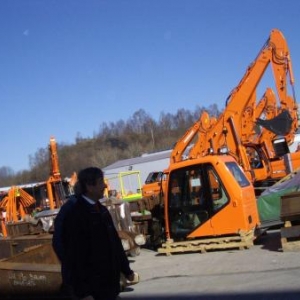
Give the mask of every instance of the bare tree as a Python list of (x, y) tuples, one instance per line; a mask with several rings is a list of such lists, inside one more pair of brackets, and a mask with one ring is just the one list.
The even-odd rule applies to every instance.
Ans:
[[(218, 116), (220, 113), (216, 104), (212, 104), (207, 108), (197, 106), (193, 112), (183, 108), (178, 110), (175, 115), (168, 113), (160, 113), (159, 120), (155, 121), (144, 109), (140, 109), (133, 114), (127, 121), (121, 120), (114, 122), (100, 124), (98, 133), (94, 133), (92, 138), (84, 138), (78, 131), (74, 145), (57, 144), (57, 148), (59, 160), (59, 164), (62, 177), (68, 177), (74, 172), (88, 166), (98, 166), (102, 168), (119, 160), (139, 156), (146, 152), (150, 152), (171, 149), (182, 135), (200, 116), (204, 109), (211, 115)], [(4, 166), (0, 168), (0, 186), (6, 186), (17, 184), (21, 184), (38, 181), (43, 181), (47, 179), (50, 171), (48, 146), (37, 150), (35, 154), (29, 157), (30, 169), (15, 174), (11, 168)]]

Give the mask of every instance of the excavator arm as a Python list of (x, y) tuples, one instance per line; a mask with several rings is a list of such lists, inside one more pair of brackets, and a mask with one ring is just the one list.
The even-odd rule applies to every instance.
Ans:
[(214, 124), (215, 120), (215, 118), (210, 118), (209, 114), (205, 111), (204, 110), (200, 117), (185, 133), (178, 141), (172, 151), (170, 158), (170, 163), (176, 163), (182, 160), (183, 155), (188, 146), (192, 143), (191, 142), (194, 138), (199, 132), (204, 132)]
[[(277, 100), (274, 92), (271, 88), (267, 88), (267, 89), (262, 98), (258, 104), (255, 110), (255, 117), (254, 124), (259, 124), (260, 120), (267, 122), (270, 120), (274, 120), (275, 117), (278, 116)], [(252, 141), (256, 144), (264, 145), (264, 148), (269, 158), (274, 158), (276, 154), (275, 153), (272, 142), (276, 135), (272, 131), (268, 130), (264, 127), (260, 127), (257, 135), (253, 137)]]
[(50, 162), (50, 175), (53, 179), (57, 180), (61, 180), (61, 174), (60, 174), (58, 158), (57, 147), (56, 141), (54, 137), (51, 137), (50, 140), (49, 144)]
[(49, 147), (50, 175), (47, 181), (46, 180), (47, 192), (47, 197), (48, 195), (50, 209), (53, 209), (60, 206), (59, 200), (60, 196), (63, 192), (61, 186), (62, 181), (61, 176), (61, 174), (59, 168), (59, 163), (57, 149), (57, 145), (56, 141), (54, 137), (50, 137)]
[(267, 88), (262, 98), (257, 105), (255, 111), (255, 120), (256, 120), (262, 117), (263, 114), (265, 120), (269, 120), (274, 118), (278, 113), (277, 111), (278, 111), (276, 103), (276, 97), (274, 92), (271, 88)]
[(294, 82), (290, 56), (288, 47), (285, 38), (279, 30), (273, 29), (270, 36), (255, 59), (250, 65), (237, 87), (233, 89), (226, 101), (226, 106), (223, 112), (212, 126), (204, 132), (199, 132), (198, 139), (189, 153), (189, 158), (195, 158), (207, 155), (209, 153), (222, 153), (223, 149), (227, 148), (228, 152), (236, 158), (239, 164), (243, 167), (245, 172), (252, 181), (258, 179), (253, 177), (251, 167), (244, 144), (247, 140), (251, 141), (250, 137), (255, 135), (253, 123), (245, 121), (245, 115), (249, 114), (252, 118), (255, 114), (257, 88), (268, 66), (271, 65), (277, 93), (279, 100), (278, 106), (280, 112), (285, 112), (285, 117), (294, 120), (288, 129), (288, 135), (293, 135), (297, 127), (297, 106), (296, 101), (293, 96), (288, 95), (287, 80), (289, 76), (292, 87)]

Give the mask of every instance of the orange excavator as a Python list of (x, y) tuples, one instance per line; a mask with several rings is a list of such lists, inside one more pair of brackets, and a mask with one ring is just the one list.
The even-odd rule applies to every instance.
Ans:
[[(227, 99), (224, 111), (210, 128), (199, 131), (198, 139), (189, 153), (190, 159), (207, 155), (211, 151), (215, 153), (225, 152), (233, 156), (242, 167), (250, 180), (257, 186), (265, 185), (267, 181), (271, 184), (285, 176), (300, 166), (300, 153), (288, 153), (288, 144), (293, 141), (298, 125), (297, 103), (295, 97), (288, 94), (287, 78), (289, 75), (291, 88), (294, 92), (294, 82), (290, 54), (287, 44), (280, 30), (273, 29), (269, 38), (255, 60), (248, 68), (244, 76), (238, 85), (231, 93)], [(277, 113), (273, 119), (261, 119), (251, 120), (250, 116), (256, 116), (259, 112), (259, 108), (256, 104), (256, 96), (257, 88), (269, 64), (272, 66), (276, 89), (279, 100), (276, 105)], [(268, 90), (266, 96), (270, 102), (274, 100), (275, 94)], [(255, 134), (255, 125), (263, 128), (260, 135)], [(251, 161), (253, 157), (260, 162), (254, 167)]]
[(0, 211), (5, 212), (5, 217), (0, 216), (1, 220), (1, 231), (4, 237), (7, 237), (6, 223), (10, 223), (17, 222), (24, 219), (26, 215), (30, 214), (30, 208), (36, 203), (35, 199), (24, 190), (20, 187), (12, 186), (9, 190), (6, 196), (1, 200), (0, 205)]
[(1, 200), (0, 204), (0, 208), (4, 210), (6, 213), (5, 221), (8, 222), (16, 222), (25, 217), (25, 215), (30, 213), (29, 208), (36, 203), (35, 199), (24, 190), (23, 189), (19, 187), (14, 186), (9, 189), (7, 196), (6, 196)]
[[(256, 124), (256, 120), (260, 118), (264, 120), (271, 120), (277, 116), (278, 114), (277, 100), (273, 90), (271, 88), (267, 88), (266, 91), (260, 101), (256, 104), (256, 100), (254, 96), (254, 98), (243, 111), (242, 119), (242, 123), (243, 133), (241, 137), (241, 142), (245, 144), (253, 141), (258, 144), (260, 140), (264, 140), (263, 136), (267, 134), (267, 142), (272, 141), (275, 134), (265, 128), (262, 128)], [(271, 144), (268, 148), (272, 148)]]
[[(235, 237), (243, 237), (254, 231), (260, 224), (257, 208), (254, 184), (262, 185), (279, 179), (290, 173), (290, 168), (297, 168), (300, 164), (300, 154), (288, 153), (285, 148), (280, 150), (278, 140), (283, 139), (285, 145), (292, 141), (298, 125), (297, 104), (294, 96), (288, 95), (287, 78), (289, 74), (292, 87), (294, 82), (289, 51), (287, 44), (281, 32), (275, 29), (271, 33), (269, 38), (255, 60), (248, 68), (245, 75), (237, 86), (228, 97), (224, 111), (217, 119), (210, 117), (205, 111), (200, 118), (201, 122), (197, 121), (195, 125), (198, 131), (196, 141), (192, 146), (187, 158), (182, 156), (181, 150), (188, 147), (182, 137), (172, 153), (170, 166), (165, 172), (166, 181), (164, 191), (164, 217), (163, 224), (167, 242), (157, 251), (164, 253), (191, 251), (205, 251), (212, 248), (218, 248), (217, 241), (223, 241), (219, 248), (226, 248), (226, 243)], [(257, 88), (269, 64), (272, 66), (279, 102), (274, 105), (274, 93), (268, 88), (260, 104), (256, 104)], [(254, 149), (254, 153), (258, 156), (261, 165), (253, 166), (249, 150)], [(289, 157), (291, 167), (286, 166), (285, 156)], [(229, 239), (225, 241), (221, 240), (224, 236)], [(272, 149), (275, 156), (270, 155)], [(185, 136), (189, 136), (189, 129)]]
[[(33, 209), (34, 204), (36, 204), (36, 199), (35, 199), (23, 189), (21, 187), (13, 186), (9, 190), (7, 195), (1, 200), (0, 204), (0, 208), (6, 212), (5, 221), (3, 218), (1, 221), (2, 232), (4, 232), (6, 236), (8, 231), (5, 229), (5, 224), (10, 223), (14, 223), (24, 219), (25, 216), (31, 214)], [(57, 146), (54, 137), (50, 137), (49, 149), (50, 171), (50, 175), (46, 183), (47, 196), (49, 201), (49, 205), (50, 211), (61, 206), (62, 202), (66, 197), (62, 183), (59, 167), (57, 151)]]
[[(252, 143), (256, 145), (260, 145), (261, 148), (263, 148), (269, 161), (276, 159), (277, 154), (274, 145), (279, 142), (286, 146), (292, 143), (294, 136), (294, 129), (292, 125), (285, 136), (278, 135), (272, 131), (264, 127), (260, 126), (256, 123), (256, 119), (265, 122), (274, 122), (275, 119), (280, 124), (280, 120), (278, 116), (282, 116), (280, 108), (277, 104), (277, 100), (274, 92), (271, 88), (267, 88), (267, 89), (261, 100), (257, 105), (255, 112), (255, 120), (252, 121), (257, 130), (256, 134), (250, 137), (247, 142)], [(295, 123), (296, 115), (294, 115), (293, 118), (294, 119), (290, 118), (293, 123)], [(284, 119), (283, 122), (287, 122)]]
[(61, 173), (60, 173), (58, 156), (57, 151), (57, 146), (56, 141), (54, 137), (52, 137), (51, 136), (49, 145), (50, 163), (50, 175), (47, 181), (46, 180), (47, 191), (47, 195), (49, 202), (49, 206), (52, 211), (54, 208), (58, 208), (62, 205), (62, 201), (66, 198), (64, 190), (62, 184)]
[[(274, 92), (271, 88), (267, 88), (266, 92), (265, 93), (260, 101), (257, 105), (255, 109), (255, 115), (254, 113), (255, 120), (253, 120), (253, 124), (257, 124), (255, 123), (257, 119), (270, 120), (274, 119), (279, 113), (278, 111), (277, 100)], [(262, 144), (263, 142), (270, 143), (266, 148), (268, 150), (273, 148), (272, 141), (276, 136), (273, 132), (263, 127), (261, 127), (258, 133), (254, 136), (252, 136), (252, 138), (256, 144)], [(274, 154), (269, 153), (269, 157), (274, 157)], [(286, 139), (289, 144), (291, 139), (287, 140), (288, 136), (287, 135)]]
[(162, 184), (163, 176), (164, 175), (163, 171), (154, 171), (149, 173), (142, 187), (142, 197), (145, 198), (152, 200), (154, 197), (158, 197), (159, 193), (160, 193)]

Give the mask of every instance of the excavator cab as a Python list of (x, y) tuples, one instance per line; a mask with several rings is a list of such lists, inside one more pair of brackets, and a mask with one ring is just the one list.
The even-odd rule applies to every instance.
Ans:
[[(167, 214), (169, 237), (174, 241), (183, 241), (188, 239), (197, 237), (236, 233), (243, 228), (246, 230), (254, 226), (254, 220), (256, 220), (256, 207), (254, 202), (247, 208), (232, 197), (234, 188), (231, 184), (238, 184), (237, 190), (249, 190), (251, 185), (245, 175), (235, 161), (226, 162), (220, 170), (227, 173), (228, 178), (224, 181), (224, 174), (220, 174), (218, 169), (221, 164), (217, 162), (216, 167), (213, 163), (207, 162), (188, 164), (186, 166), (175, 168), (169, 174)], [(229, 220), (235, 219), (239, 221), (233, 222)], [(229, 182), (225, 183), (229, 178)], [(235, 214), (239, 214), (238, 218)], [(243, 218), (243, 215), (248, 217)], [(230, 183), (230, 176), (232, 178)], [(248, 216), (253, 215), (253, 217)]]

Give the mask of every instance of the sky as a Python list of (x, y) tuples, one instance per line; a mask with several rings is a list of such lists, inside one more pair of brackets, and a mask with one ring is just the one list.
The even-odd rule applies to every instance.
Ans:
[(279, 29), (286, 39), (290, 50), (295, 80), (295, 93), (299, 95), (300, 75), (300, 1), (294, 0), (101, 0), (0, 0), (0, 87), (1, 123), (0, 167), (9, 167), (15, 172), (30, 169), (29, 157), (34, 155), (39, 149), (47, 147), (51, 136), (59, 143), (74, 144), (77, 136), (91, 138), (99, 131), (101, 124), (130, 119), (135, 112), (142, 109), (157, 121), (162, 112), (174, 114), (182, 108), (192, 111), (198, 106), (205, 107), (215, 103), (222, 110), (230, 92), (239, 82), (269, 36), (272, 29)]

